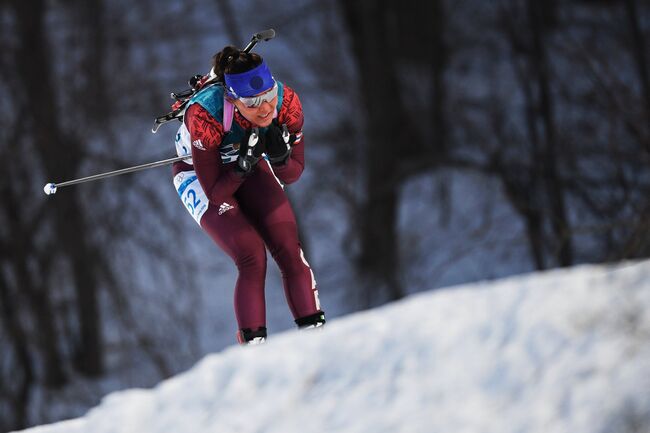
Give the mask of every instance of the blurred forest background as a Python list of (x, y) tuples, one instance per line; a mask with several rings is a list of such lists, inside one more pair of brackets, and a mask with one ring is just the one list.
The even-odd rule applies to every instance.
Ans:
[[(235, 323), (230, 309), (236, 269), (190, 218), (174, 191), (169, 169), (161, 168), (67, 188), (48, 198), (42, 192), (43, 185), (171, 157), (176, 126), (164, 126), (155, 136), (149, 132), (153, 118), (169, 110), (169, 91), (183, 90), (190, 75), (208, 72), (211, 56), (229, 42), (243, 47), (254, 31), (276, 28), (277, 39), (257, 46), (279, 79), (299, 91), (306, 116), (307, 169), (300, 182), (288, 189), (298, 215), (307, 254), (314, 269), (326, 311), (332, 317), (383, 304), (417, 291), (533, 270), (650, 256), (650, 3), (643, 0), (509, 0), (347, 1), (343, 0), (251, 1), (0, 0), (0, 154), (4, 162), (0, 193), (0, 432), (81, 414), (97, 402), (103, 393), (126, 386), (149, 386), (192, 365), (206, 353), (234, 343)], [(275, 275), (270, 276), (269, 289), (270, 324), (281, 330), (292, 325)]]

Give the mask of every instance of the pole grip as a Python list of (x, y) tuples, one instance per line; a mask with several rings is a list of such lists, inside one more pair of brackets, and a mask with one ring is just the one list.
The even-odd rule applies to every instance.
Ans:
[(274, 38), (276, 34), (274, 29), (267, 29), (256, 34), (255, 36), (258, 40), (262, 40), (267, 41)]
[(253, 35), (250, 41), (246, 47), (242, 51), (246, 53), (250, 52), (255, 45), (262, 40), (267, 41), (275, 37), (275, 29), (268, 29), (257, 33)]

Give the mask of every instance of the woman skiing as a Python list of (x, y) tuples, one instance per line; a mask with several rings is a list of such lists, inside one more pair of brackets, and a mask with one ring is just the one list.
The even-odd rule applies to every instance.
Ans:
[(318, 327), (326, 322), (319, 304), (317, 287), (311, 270), (301, 249), (295, 216), (282, 186), (297, 181), (304, 169), (303, 114), (297, 94), (289, 87), (274, 79), (267, 65), (259, 55), (242, 51), (232, 46), (227, 46), (214, 56), (212, 72), (202, 80), (210, 83), (195, 94), (187, 105), (183, 123), (176, 138), (178, 156), (191, 154), (191, 159), (173, 165), (174, 184), (187, 209), (200, 226), (235, 263), (239, 272), (234, 294), (234, 306), (239, 328), (237, 339), (242, 344), (262, 343), (267, 337), (264, 287), (266, 270), (266, 246), (280, 268), (287, 302), (299, 328)]

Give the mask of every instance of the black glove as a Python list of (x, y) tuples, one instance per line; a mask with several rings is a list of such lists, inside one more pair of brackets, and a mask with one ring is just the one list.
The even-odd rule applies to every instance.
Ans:
[(236, 168), (239, 173), (245, 175), (250, 174), (266, 149), (265, 146), (265, 136), (259, 134), (259, 128), (252, 128), (247, 131), (240, 145)]
[(268, 128), (266, 134), (266, 153), (271, 163), (277, 165), (285, 163), (291, 152), (291, 147), (297, 138), (294, 134), (290, 134), (285, 123), (281, 127), (277, 119), (273, 119), (272, 123)]

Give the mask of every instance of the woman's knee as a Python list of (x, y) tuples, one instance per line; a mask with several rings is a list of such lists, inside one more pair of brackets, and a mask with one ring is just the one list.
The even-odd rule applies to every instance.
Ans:
[(246, 273), (256, 272), (265, 273), (266, 269), (266, 253), (264, 245), (262, 242), (254, 246), (252, 245), (247, 245), (246, 247), (236, 251), (233, 258), (236, 265), (240, 272), (248, 272)]
[(277, 247), (272, 251), (272, 255), (278, 266), (281, 270), (283, 274), (292, 274), (304, 272), (305, 268), (309, 267), (305, 260), (299, 245), (285, 245), (287, 244)]

